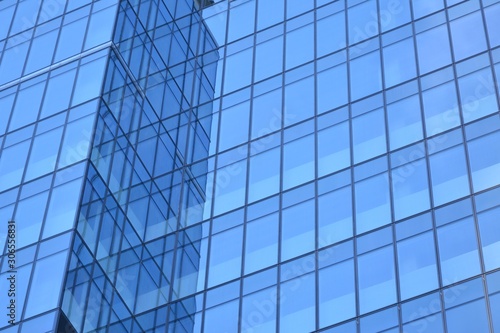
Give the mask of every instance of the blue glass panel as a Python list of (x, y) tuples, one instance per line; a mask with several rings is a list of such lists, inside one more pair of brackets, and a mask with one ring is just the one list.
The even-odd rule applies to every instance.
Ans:
[(32, 43), (24, 74), (28, 74), (51, 64), (56, 42), (58, 35), (59, 30), (53, 30), (53, 31), (35, 38)]
[[(254, 80), (259, 81), (266, 78), (279, 73), (282, 71), (283, 63), (283, 36), (280, 36), (256, 45), (255, 52), (255, 76)], [(241, 67), (236, 70), (241, 73)]]
[(295, 123), (313, 116), (314, 114), (314, 76), (309, 77), (285, 86), (285, 111), (288, 115), (287, 124)]
[(15, 5), (1, 10), (0, 13), (0, 22), (4, 22), (3, 23), (0, 27), (0, 40), (3, 40), (7, 35), (13, 16), (14, 10), (16, 7)]
[(413, 38), (409, 38), (391, 45), (384, 47), (383, 51), (384, 59), (384, 70), (385, 86), (390, 87), (415, 77), (416, 75), (416, 67), (414, 47), (414, 43)]
[(220, 132), (219, 137), (220, 138), (218, 150), (221, 151), (231, 148), (248, 140), (250, 106), (250, 102), (245, 102), (222, 111), (221, 116), (221, 120), (219, 132)]
[(53, 171), (55, 166), (63, 129), (63, 126), (56, 129), (38, 136), (34, 140), (33, 147), (30, 156), (29, 163), (28, 163), (25, 177), (25, 181), (29, 180)]
[(287, 33), (286, 36), (286, 69), (292, 68), (309, 61), (314, 58), (314, 27), (313, 23)]
[(16, 103), (13, 110), (13, 113), (9, 127), (9, 131), (13, 130), (31, 123), (35, 122), (37, 118), (43, 93), (45, 86), (45, 82), (40, 82), (20, 91), (17, 96)]
[(332, 325), (350, 318), (356, 316), (356, 304), (354, 266), (353, 260), (348, 260), (326, 268), (319, 271), (319, 323), (320, 327)]
[(430, 156), (430, 161), (432, 185), (433, 193), (434, 205), (437, 206), (469, 194), (469, 184), (464, 150), (462, 145), (461, 145)]
[[(317, 51), (317, 58), (340, 49), (345, 48), (346, 44), (345, 38), (345, 14), (341, 12), (316, 21), (317, 37), (316, 43)], [(336, 33), (332, 33), (333, 30)]]
[(380, 7), (379, 15), (381, 30), (383, 31), (387, 31), (404, 24), (410, 21), (411, 17), (410, 0), (379, 0), (379, 9)]
[(408, 144), (422, 139), (423, 137), (420, 102), (418, 95), (412, 96), (387, 106), (387, 114), (389, 130), (389, 141), (391, 149), (399, 148)]
[(0, 192), (11, 187), (16, 186), (20, 184), (26, 162), (29, 148), (30, 146), (30, 141), (26, 141), (16, 145), (5, 149), (4, 148), (0, 157)]
[(2, 98), (0, 98), (0, 110), (4, 110), (0, 113), (0, 135), (2, 135), (6, 133), (6, 131), (10, 115), (12, 111), (12, 107), (16, 94), (15, 96), (15, 93)]
[(83, 42), (85, 34), (83, 33), (86, 29), (87, 25), (88, 17), (79, 20), (65, 25), (62, 28), (59, 39), (56, 53), (54, 61), (56, 62), (64, 59), (74, 55), (82, 51)]
[(446, 320), (448, 332), (453, 333), (483, 332), (485, 333), (490, 332), (488, 325), (486, 306), (484, 299), (480, 299), (451, 309), (446, 310)]
[(68, 230), (74, 227), (75, 219), (75, 215), (78, 209), (82, 179), (78, 179), (73, 181), (72, 181), (53, 189), (52, 191), (43, 232), (43, 238), (46, 238)]
[(249, 182), (248, 197), (248, 202), (252, 202), (268, 196), (278, 192), (280, 185), (280, 148), (275, 148), (254, 156), (250, 160)]
[(474, 221), (470, 218), (467, 218), (458, 222), (452, 223), (439, 228), (437, 232), (439, 248), (439, 253), (441, 264), (441, 273), (444, 286), (480, 273), (480, 268), (478, 252), (477, 237), (474, 225)]
[(284, 9), (285, 1), (281, 1), (273, 2), (266, 0), (259, 0), (258, 5), (257, 26), (259, 30), (263, 29), (272, 25), (282, 22), (284, 18)]
[(17, 209), (15, 218), (19, 232), (17, 238), (17, 247), (20, 248), (22, 247), (38, 241), (40, 234), (41, 227), (47, 205), (48, 191), (19, 202)]
[(318, 198), (318, 217), (319, 235), (321, 243), (321, 246), (332, 244), (347, 238), (352, 237), (353, 233), (352, 216), (352, 196), (350, 187), (345, 187), (345, 188), (323, 195)]
[(205, 310), (204, 332), (215, 332), (219, 331), (224, 332), (238, 332), (238, 301), (234, 301), (225, 303), (216, 307)]
[(241, 261), (243, 234), (243, 228), (240, 226), (212, 236), (209, 265), (209, 273), (208, 282), (209, 286), (213, 286), (235, 278), (239, 276), (241, 272)]
[(376, 228), (391, 222), (391, 211), (389, 189), (388, 175), (384, 173), (357, 183), (355, 185), (356, 228), (356, 232), (359, 234)]
[(350, 164), (350, 151), (349, 128), (349, 122), (344, 122), (339, 124), (318, 132), (318, 176), (322, 176), (340, 170), (349, 166)]
[(348, 22), (349, 44), (354, 44), (369, 38), (378, 34), (379, 30), (377, 12), (377, 3), (374, 1), (366, 1), (361, 4), (348, 9)]
[(358, 257), (358, 277), (359, 299), (359, 309), (361, 314), (369, 312), (396, 302), (397, 299), (396, 288), (393, 247), (389, 246), (371, 252)]
[(492, 270), (496, 268), (500, 267), (500, 256), (497, 254), (500, 253), (500, 241), (498, 237), (500, 234), (500, 223), (498, 223), (500, 216), (500, 208), (494, 208), (496, 209), (489, 210), (482, 213), (478, 214), (478, 221), (481, 238), (481, 243), (483, 251), (483, 258), (486, 271)]
[[(451, 63), (451, 58), (448, 34), (448, 30), (445, 24), (424, 32), (417, 35), (418, 58), (420, 73), (424, 74), (436, 69), (442, 67)], [(424, 0), (419, 0), (419, 3), (431, 3), (431, 2)]]
[(415, 19), (428, 15), (441, 9), (444, 8), (444, 1), (442, 0), (429, 1), (423, 0), (414, 0), (410, 2), (412, 2), (414, 14)]
[(498, 142), (500, 142), (500, 132), (495, 132), (495, 133), (484, 136), (468, 143), (469, 155), (474, 191), (479, 191), (500, 184), (500, 155)]
[(282, 284), (281, 288), (280, 303), (280, 331), (287, 332), (309, 332), (314, 331), (315, 325), (315, 287), (314, 274), (311, 274), (299, 277)]
[(76, 72), (76, 68), (60, 75), (50, 78), (47, 88), (41, 113), (41, 118), (51, 115), (68, 108), (71, 95), (73, 89)]
[(457, 126), (460, 124), (460, 118), (458, 108), (457, 92), (456, 91), (455, 82), (450, 82), (423, 92), (422, 96), (426, 123), (427, 137), (444, 131)]
[(91, 135), (95, 117), (94, 115), (90, 115), (67, 125), (62, 147), (61, 154), (60, 153), (58, 168), (60, 168), (80, 161), (88, 157), (89, 153), (89, 143), (91, 139)]
[[(53, 291), (56, 290), (60, 290), (63, 281), (66, 263), (67, 252), (62, 252), (47, 258), (37, 261), (33, 274), (32, 285), (37, 286), (36, 288), (31, 288), (26, 308), (25, 317), (30, 317), (39, 313), (44, 312), (57, 307), (59, 300), (59, 293)], [(39, 302), (42, 298), (45, 302)]]
[(283, 118), (286, 122), (289, 117), (289, 114), (286, 109), (284, 111), (286, 115), (282, 116), (282, 89), (278, 89), (260, 96), (253, 98), (252, 123), (251, 135), (252, 139), (258, 137), (263, 136), (276, 131), (281, 128)]
[(387, 151), (386, 144), (385, 121), (383, 108), (373, 111), (357, 117), (352, 120), (353, 142), (353, 151), (354, 163), (358, 163), (384, 153)]
[(465, 16), (451, 22), (450, 24), (455, 60), (458, 61), (477, 53), (486, 50), (486, 40), (483, 23), (480, 11)]
[[(214, 180), (215, 194), (214, 215), (218, 215), (225, 212), (241, 206), (244, 204), (245, 198), (247, 165), (246, 161), (240, 161), (217, 170), (215, 179)], [(211, 193), (210, 182), (209, 184), (209, 193)]]
[(500, 31), (499, 22), (497, 18), (500, 16), (500, 4), (497, 4), (486, 8), (484, 12), (485, 12), (486, 22), (487, 26), (490, 45), (492, 48), (500, 45)]
[(87, 37), (85, 43), (85, 49), (89, 49), (102, 43), (110, 41), (114, 26), (114, 19), (110, 19), (116, 16), (116, 6), (112, 6), (108, 8), (97, 13), (93, 13), (91, 17), (87, 33)]
[(0, 85), (11, 81), (21, 76), (22, 70), (25, 62), (29, 44), (29, 40), (25, 41), (23, 38), (23, 43), (15, 45), (12, 47), (4, 51), (3, 54), (0, 65)]
[(247, 224), (246, 231), (245, 256), (245, 273), (250, 273), (271, 265), (276, 264), (278, 257), (278, 229), (279, 225), (278, 220), (278, 214), (272, 214)]
[(388, 329), (398, 327), (398, 307), (394, 307), (369, 315), (360, 319), (360, 333), (382, 332), (387, 333), (392, 333), (401, 332), (398, 330), (390, 330)]
[(438, 279), (436, 259), (434, 240), (432, 231), (398, 242), (397, 244), (399, 279), (401, 298), (406, 299), (425, 293), (438, 287)]
[(459, 84), (460, 98), (464, 121), (466, 123), (492, 113), (498, 111), (498, 106), (495, 91), (495, 82), (490, 69), (488, 68), (463, 77), (458, 80)]
[(350, 74), (351, 99), (355, 100), (366, 96), (381, 90), (382, 86), (382, 79), (380, 59), (380, 53), (377, 51), (362, 56), (351, 61)]
[(107, 58), (103, 57), (104, 58), (99, 59), (87, 64), (81, 66), (79, 70), (78, 77), (75, 85), (75, 89), (72, 101), (72, 105), (76, 105), (89, 100), (99, 95), (101, 91), (102, 81), (103, 76)]
[(227, 93), (241, 88), (250, 84), (252, 76), (252, 68), (253, 50), (250, 48), (235, 54), (227, 56), (225, 64), (225, 75), (223, 83), (224, 88), (224, 92)]
[(313, 250), (315, 246), (315, 223), (314, 200), (310, 200), (283, 210), (282, 217), (282, 225), (281, 236), (282, 240), (281, 253), (281, 260), (287, 260)]
[[(311, 180), (314, 178), (314, 135), (310, 135), (289, 143), (284, 146), (283, 184), (283, 188), (287, 189)], [(296, 152), (302, 152), (299, 154)]]
[(343, 64), (324, 71), (317, 74), (317, 103), (318, 113), (322, 113), (330, 110), (347, 103), (348, 99), (347, 69), (346, 64)]
[(255, 17), (255, 10), (256, 0), (251, 0), (241, 4), (235, 3), (237, 4), (231, 6), (229, 13), (228, 36), (228, 42), (236, 40), (242, 37), (250, 34), (254, 31)]
[(271, 333), (276, 332), (276, 315), (277, 311), (276, 307), (278, 302), (277, 297), (277, 291), (275, 286), (243, 297), (242, 304), (242, 309), (241, 324), (242, 332), (252, 332)]

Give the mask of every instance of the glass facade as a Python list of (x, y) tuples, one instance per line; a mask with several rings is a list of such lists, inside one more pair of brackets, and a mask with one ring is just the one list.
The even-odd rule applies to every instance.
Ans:
[[(500, 0), (102, 0), (98, 1), (6, 0), (0, 2), (0, 194), (1, 300), (9, 293), (9, 276), (15, 275), (15, 326), (6, 315), (0, 323), (0, 332), (291, 332), (368, 333), (377, 332), (436, 333), (500, 332), (500, 22)], [(16, 224), (15, 274), (9, 265), (8, 220)]]

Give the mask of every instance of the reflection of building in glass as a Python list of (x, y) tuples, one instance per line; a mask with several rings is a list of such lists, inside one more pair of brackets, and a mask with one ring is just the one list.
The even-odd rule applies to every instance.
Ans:
[[(0, 219), (16, 219), (18, 231), (18, 319), (23, 320), (20, 332), (49, 331), (73, 327), (79, 332), (427, 332), (495, 332), (500, 330), (500, 136), (499, 90), (500, 60), (500, 0), (348, 0), (236, 0), (232, 1), (142, 0), (64, 2), (59, 0), (33, 1), (0, 1), (0, 55), (0, 110), (11, 110), (0, 114)], [(0, 322), (0, 331), (17, 332), (19, 328)], [(0, 290), (7, 283), (4, 254)], [(0, 245), (3, 249), (7, 226), (1, 231)]]

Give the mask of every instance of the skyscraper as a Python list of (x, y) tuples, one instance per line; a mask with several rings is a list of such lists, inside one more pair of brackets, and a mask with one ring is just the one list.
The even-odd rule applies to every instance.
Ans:
[(500, 0), (238, 0), (228, 1), (182, 0), (18, 1), (0, 1), (0, 205), (1, 291), (6, 315), (0, 325), (1, 332), (408, 332), (500, 332), (500, 125), (498, 77), (500, 73)]

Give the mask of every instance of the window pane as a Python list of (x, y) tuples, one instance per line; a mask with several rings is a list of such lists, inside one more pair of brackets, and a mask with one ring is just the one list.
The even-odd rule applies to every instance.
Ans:
[(309, 61), (314, 58), (314, 24), (310, 24), (290, 32), (287, 32), (286, 37), (286, 69), (292, 68)]
[(347, 68), (345, 64), (343, 64), (326, 70), (317, 74), (317, 85), (318, 113), (322, 113), (340, 106), (346, 104), (348, 100), (347, 81)]
[[(315, 291), (314, 274), (309, 274), (289, 281), (282, 284), (281, 289), (282, 297), (281, 297), (280, 320), (280, 331), (285, 332), (291, 332), (304, 333), (314, 331), (315, 327)], [(285, 302), (284, 299), (290, 300)]]
[(314, 250), (315, 244), (315, 213), (314, 200), (310, 200), (305, 202), (283, 210), (282, 217), (282, 237), (281, 260), (284, 261), (308, 252)]
[(483, 256), (485, 268), (486, 271), (492, 270), (500, 267), (500, 256), (498, 255), (500, 252), (500, 241), (498, 237), (500, 234), (500, 217), (500, 208), (494, 208), (496, 209), (489, 210), (482, 213), (478, 214), (478, 221), (481, 238), (481, 243), (483, 250)]
[(396, 302), (397, 298), (396, 293), (396, 287), (393, 251), (392, 247), (385, 247), (358, 257), (358, 277), (359, 299), (359, 308), (361, 314), (369, 312)]
[[(282, 72), (283, 68), (283, 38), (284, 37), (280, 36), (273, 39), (264, 42), (257, 45), (255, 51), (256, 52), (255, 59), (255, 81), (259, 81), (263, 79), (274, 75)], [(241, 69), (238, 69), (237, 72), (241, 72)]]
[[(317, 29), (316, 31), (317, 35), (316, 48), (317, 46), (317, 58), (345, 47), (346, 44), (345, 39), (345, 16), (343, 12), (338, 13), (316, 21)], [(334, 34), (330, 33), (335, 30)]]
[(250, 158), (249, 187), (248, 202), (252, 202), (268, 196), (278, 192), (280, 183), (280, 148), (276, 148), (257, 155)]
[(41, 118), (46, 117), (68, 108), (72, 90), (74, 85), (74, 81), (76, 73), (76, 70), (74, 69), (60, 75), (50, 78), (45, 96), (41, 114)]
[(325, 246), (352, 237), (353, 233), (352, 208), (352, 195), (350, 186), (337, 190), (321, 196), (318, 199), (318, 215), (319, 233), (321, 241), (321, 246)]
[[(280, 129), (283, 117), (282, 116), (282, 89), (278, 89), (257, 97), (253, 98), (252, 121), (252, 126), (251, 135), (252, 139), (266, 135)], [(284, 120), (287, 124), (287, 110), (285, 109), (285, 115)]]
[(432, 185), (434, 205), (437, 206), (469, 194), (469, 185), (467, 169), (464, 150), (462, 145), (449, 149), (434, 155), (430, 156), (430, 161)]
[(235, 278), (241, 275), (241, 258), (243, 235), (243, 228), (240, 226), (212, 236), (210, 255), (209, 279), (209, 286), (213, 286)]
[[(451, 57), (449, 44), (448, 31), (446, 25), (442, 25), (417, 35), (418, 58), (420, 67), (420, 73), (424, 74), (451, 63)], [(433, 3), (436, 1), (419, 0), (418, 3)]]
[(354, 163), (358, 163), (384, 153), (386, 152), (385, 120), (383, 109), (379, 109), (357, 117), (352, 120), (353, 140), (353, 146)]
[(29, 180), (50, 172), (54, 171), (55, 166), (63, 129), (63, 126), (56, 129), (38, 136), (34, 140), (33, 146), (30, 157), (25, 177), (25, 181)]
[(438, 281), (436, 259), (434, 239), (431, 231), (426, 233), (398, 242), (397, 248), (398, 252), (399, 281), (400, 285), (401, 299), (407, 299), (425, 293), (438, 287)]
[(249, 122), (249, 102), (244, 102), (228, 109), (222, 111), (221, 118), (219, 150), (222, 151), (231, 148), (248, 140)]
[(498, 106), (495, 91), (495, 82), (490, 69), (488, 68), (463, 77), (458, 80), (459, 85), (460, 97), (464, 121), (466, 123), (487, 115), (498, 111)]
[(312, 76), (290, 84), (285, 87), (285, 112), (289, 115), (287, 124), (292, 124), (311, 117), (314, 116), (314, 77)]
[(311, 180), (314, 178), (314, 135), (310, 135), (284, 145), (284, 161), (283, 188), (287, 189)]
[(387, 113), (389, 129), (389, 140), (391, 149), (396, 149), (411, 143), (422, 139), (423, 137), (420, 102), (418, 95), (413, 96), (391, 104), (387, 106)]
[(377, 7), (377, 3), (374, 1), (366, 1), (361, 4), (354, 6), (348, 9), (348, 24), (349, 40), (349, 44), (354, 44), (369, 38), (378, 34), (378, 21), (376, 16), (374, 17), (371, 15), (378, 12)]
[(388, 177), (387, 173), (384, 173), (357, 183), (355, 185), (356, 229), (358, 234), (371, 230), (391, 222), (391, 212)]
[(250, 84), (252, 75), (252, 67), (253, 49), (250, 48), (248, 49), (229, 56), (226, 59), (225, 67), (224, 88), (224, 92), (227, 93), (241, 88)]
[(458, 61), (482, 51), (486, 50), (486, 38), (485, 38), (483, 22), (480, 11), (470, 14), (450, 22), (455, 60)]
[(500, 142), (500, 132), (495, 132), (497, 133), (490, 134), (469, 142), (468, 144), (470, 164), (472, 176), (474, 191), (480, 191), (500, 183), (500, 147), (498, 143)]
[(320, 177), (347, 167), (350, 165), (350, 151), (349, 128), (349, 122), (344, 122), (339, 124), (318, 132), (318, 175)]
[(386, 87), (390, 87), (402, 82), (406, 81), (416, 76), (416, 66), (413, 38), (409, 38), (404, 40), (383, 48), (384, 56), (384, 74)]
[(247, 224), (245, 250), (245, 273), (250, 273), (271, 265), (276, 264), (278, 257), (278, 236), (279, 218), (278, 214), (272, 214)]
[(17, 238), (17, 247), (20, 248), (38, 241), (40, 234), (41, 227), (47, 205), (48, 191), (19, 202), (17, 209), (15, 218), (19, 232)]
[(45, 82), (41, 82), (20, 91), (18, 94), (14, 108), (13, 113), (9, 127), (9, 131), (11, 131), (18, 128), (34, 122), (37, 120), (38, 115), (41, 101), (45, 87)]
[(427, 137), (444, 131), (457, 126), (460, 124), (457, 95), (455, 86), (455, 82), (450, 82), (423, 92), (423, 102), (426, 123)]
[(379, 52), (377, 51), (362, 56), (351, 61), (350, 74), (351, 99), (355, 100), (366, 96), (381, 90), (382, 88), (380, 56)]
[(439, 228), (437, 232), (438, 236), (440, 263), (441, 261), (441, 272), (444, 286), (480, 273), (479, 259), (477, 245), (477, 238), (474, 226), (474, 222), (471, 218), (467, 218), (458, 222), (453, 223)]
[(422, 17), (437, 11), (443, 8), (444, 6), (443, 0), (436, 0), (432, 1), (422, 0), (414, 0), (410, 2), (412, 2), (414, 13), (415, 19)]
[(500, 4), (496, 4), (496, 5), (485, 8), (485, 14), (488, 32), (490, 43), (492, 48), (500, 45), (500, 28), (499, 24), (498, 17), (500, 17)]
[(3, 149), (2, 153), (0, 157), (0, 192), (11, 187), (16, 186), (20, 184), (26, 162), (29, 149), (30, 145), (30, 141), (25, 141), (25, 142), (18, 144), (14, 146)]

